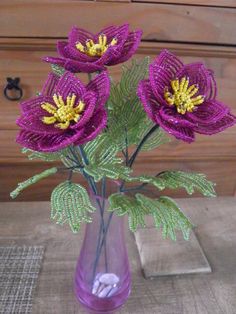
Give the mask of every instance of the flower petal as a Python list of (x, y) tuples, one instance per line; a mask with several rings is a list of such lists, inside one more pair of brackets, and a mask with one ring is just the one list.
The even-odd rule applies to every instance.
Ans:
[(74, 60), (66, 59), (64, 66), (65, 69), (72, 72), (76, 73), (78, 72), (93, 73), (93, 72), (105, 70), (105, 68), (104, 63), (100, 62), (100, 64), (98, 64), (94, 62), (82, 62)]
[(49, 73), (48, 77), (45, 83), (41, 92), (41, 95), (50, 96), (52, 96), (54, 93), (55, 88), (58, 83), (59, 79), (59, 76), (54, 73), (50, 72), (52, 73)]
[(88, 90), (92, 91), (96, 93), (98, 97), (97, 98), (97, 102), (96, 107), (97, 109), (103, 106), (106, 102), (110, 94), (110, 80), (108, 75), (106, 71), (105, 71), (100, 74), (95, 76), (95, 78), (91, 80), (87, 86), (87, 90)]
[(52, 97), (50, 96), (46, 96), (40, 95), (40, 96), (32, 98), (28, 100), (24, 101), (20, 103), (22, 113), (27, 113), (31, 111), (37, 110), (41, 105), (42, 103), (47, 102), (51, 103), (52, 101)]
[(123, 24), (125, 25), (117, 26), (110, 26), (103, 29), (97, 34), (95, 36), (95, 40), (98, 41), (98, 39), (99, 35), (104, 34), (107, 36), (108, 45), (115, 37), (117, 39), (117, 43), (118, 45), (123, 44), (126, 40), (128, 36), (129, 32), (129, 24)]
[(48, 63), (55, 64), (59, 66), (64, 67), (66, 60), (65, 58), (56, 57), (46, 56), (42, 58), (42, 60)]
[(194, 129), (195, 132), (202, 134), (210, 135), (215, 134), (221, 132), (227, 128), (228, 128), (236, 124), (236, 117), (230, 113), (227, 113), (223, 118), (215, 122), (207, 123), (209, 124), (202, 123), (198, 123), (198, 124)]
[(97, 98), (96, 94), (94, 92), (90, 91), (89, 92), (85, 92), (85, 93), (81, 98), (81, 99), (85, 104), (85, 108), (82, 116), (76, 124), (70, 126), (71, 129), (81, 129), (89, 120), (92, 116), (94, 112), (96, 104)]
[(206, 126), (210, 123), (214, 123), (219, 120), (223, 118), (230, 110), (227, 106), (222, 103), (215, 100), (211, 100), (213, 101), (207, 101), (202, 104), (196, 108), (196, 110), (191, 113), (190, 112), (186, 113), (187, 118), (191, 121), (197, 123), (205, 124)]
[(84, 53), (79, 51), (75, 46), (70, 45), (66, 42), (62, 42), (60, 40), (57, 44), (57, 50), (59, 54), (63, 57), (67, 59), (71, 59), (70, 58), (74, 60), (86, 62), (93, 62), (98, 58), (89, 56), (88, 55)]
[(81, 137), (83, 133), (83, 129), (81, 130), (70, 130), (66, 132), (64, 132), (58, 135), (45, 135), (39, 134), (24, 130), (21, 130), (18, 135), (16, 141), (24, 147), (37, 151), (48, 152), (52, 152), (57, 151), (66, 147), (74, 143)]
[(80, 145), (88, 142), (92, 140), (105, 128), (107, 121), (107, 115), (106, 110), (102, 109), (103, 110), (98, 110), (93, 116), (92, 118), (84, 128), (84, 132), (82, 136), (75, 142), (76, 145)]
[(81, 44), (84, 45), (85, 45), (87, 40), (90, 39), (94, 39), (94, 35), (90, 32), (81, 28), (74, 26), (71, 30), (69, 34), (68, 39), (70, 45), (74, 46), (79, 42), (83, 43)]
[(174, 125), (179, 126), (177, 125), (184, 127), (194, 127), (196, 123), (188, 119), (186, 115), (179, 114), (176, 110), (176, 107), (174, 106), (172, 107), (168, 106), (162, 106), (159, 111), (159, 114), (162, 120)]
[(63, 99), (66, 99), (68, 95), (74, 94), (77, 96), (77, 100), (81, 98), (81, 97), (86, 91), (86, 90), (82, 82), (73, 74), (69, 72), (65, 72), (61, 77), (55, 90), (55, 93), (57, 93), (63, 97)]
[(162, 117), (157, 115), (156, 117), (157, 121), (162, 128), (167, 132), (177, 138), (177, 139), (182, 140), (189, 143), (193, 142), (195, 140), (195, 136), (193, 131), (192, 128), (188, 127), (184, 127), (180, 125), (170, 123), (167, 121), (162, 119)]
[(205, 100), (214, 99), (216, 95), (216, 84), (213, 76), (213, 72), (209, 70), (201, 63), (191, 63), (193, 64), (188, 64), (183, 66), (182, 69), (179, 70), (176, 75), (177, 78), (188, 77), (189, 79), (189, 86), (193, 85), (194, 84), (198, 85), (198, 91), (196, 95), (194, 96), (201, 95), (205, 96)]
[(142, 32), (141, 30), (137, 30), (133, 32), (130, 32), (126, 41), (124, 44), (121, 54), (121, 55), (122, 56), (115, 59), (114, 57), (109, 65), (113, 65), (127, 61), (136, 51), (138, 47), (141, 40)]
[(181, 70), (182, 66), (183, 68), (183, 63), (174, 55), (167, 50), (163, 50), (150, 66), (149, 69), (149, 78), (151, 83), (152, 89), (155, 95), (159, 102), (166, 104), (166, 102), (164, 98), (164, 91), (165, 87), (169, 87), (170, 85), (170, 81), (176, 78), (176, 73)]
[(23, 115), (17, 119), (16, 124), (23, 129), (34, 133), (47, 135), (48, 134), (59, 134), (64, 132), (60, 129), (54, 126), (54, 124), (48, 125), (42, 122), (42, 118), (46, 116), (52, 116), (49, 114), (44, 110), (40, 107), (39, 108)]
[(160, 106), (157, 101), (151, 87), (150, 82), (149, 80), (141, 80), (138, 86), (137, 94), (141, 101), (143, 105), (146, 112), (151, 120), (156, 123), (156, 116), (159, 109), (160, 111)]

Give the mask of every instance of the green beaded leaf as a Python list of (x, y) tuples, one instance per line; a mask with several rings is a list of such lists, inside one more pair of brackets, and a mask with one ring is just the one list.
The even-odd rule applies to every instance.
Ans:
[(166, 188), (175, 189), (180, 188), (184, 188), (188, 194), (192, 194), (197, 191), (204, 195), (208, 197), (213, 197), (217, 195), (214, 189), (215, 183), (207, 180), (205, 174), (201, 174), (179, 171), (166, 171), (155, 177), (147, 175), (143, 175), (136, 177), (126, 177), (123, 179), (127, 182), (141, 182), (145, 184), (151, 184), (160, 190), (164, 190)]
[(182, 231), (183, 236), (185, 240), (188, 240), (190, 232), (193, 226), (186, 216), (182, 212), (174, 200), (169, 197), (162, 196), (158, 199), (152, 199), (145, 196), (141, 194), (136, 194), (136, 198), (138, 202), (144, 210), (148, 211), (153, 217), (156, 228), (162, 228), (162, 234), (164, 238), (170, 237), (172, 240), (176, 240), (176, 235), (175, 230), (179, 230)]
[(86, 166), (84, 170), (86, 171), (86, 173), (93, 177), (95, 181), (96, 182), (100, 181), (103, 177), (107, 177), (114, 180), (127, 178), (129, 174), (131, 171), (131, 169), (122, 165), (117, 164), (113, 163), (115, 164), (103, 165), (105, 166), (102, 165), (98, 167), (95, 165), (91, 166), (91, 165)]
[(64, 74), (65, 70), (64, 68), (59, 66), (55, 64), (51, 64), (52, 71), (53, 71), (56, 75), (61, 76)]
[(91, 205), (90, 201), (89, 196), (85, 188), (78, 184), (73, 183), (69, 181), (65, 181), (57, 186), (53, 191), (51, 197), (51, 218), (56, 221), (57, 224), (61, 224), (68, 223), (73, 233), (79, 232), (82, 222), (89, 223), (93, 220), (90, 218), (89, 213), (93, 212), (97, 209)]
[(119, 149), (118, 145), (117, 145), (112, 141), (107, 133), (104, 133), (96, 138), (95, 140), (88, 143), (84, 146), (85, 153), (88, 159), (88, 165), (84, 164), (84, 171), (88, 174), (93, 177), (96, 182), (100, 181), (103, 177), (107, 177), (113, 179), (124, 178), (131, 172), (131, 168), (123, 166), (123, 160), (116, 156)]
[(149, 58), (145, 58), (141, 61), (137, 63), (134, 59), (130, 67), (123, 66), (123, 70), (120, 82), (116, 84), (111, 84), (110, 98), (107, 103), (108, 109), (108, 132), (113, 140), (119, 147), (119, 149), (123, 149), (126, 145), (136, 144), (140, 141), (139, 133), (142, 128), (148, 129), (145, 124), (146, 119), (146, 114), (140, 101), (137, 95), (137, 88), (139, 81), (145, 78), (148, 70)]
[(170, 237), (172, 240), (176, 240), (176, 230), (181, 230), (183, 235), (184, 239), (189, 239), (189, 235), (191, 230), (193, 226), (186, 216), (182, 212), (176, 203), (171, 198), (162, 196), (158, 199), (152, 199), (145, 196), (141, 194), (136, 194), (135, 197), (132, 197), (120, 194), (112, 194), (109, 198), (110, 206), (108, 210), (113, 211), (119, 216), (128, 215), (128, 219), (129, 225), (130, 230), (134, 232), (137, 230), (138, 226), (145, 227), (145, 216), (148, 215), (153, 217), (155, 226), (157, 229), (162, 228), (162, 234), (164, 238)]
[(39, 174), (35, 175), (27, 180), (20, 183), (18, 183), (18, 185), (16, 189), (10, 193), (11, 198), (16, 198), (20, 193), (22, 191), (31, 185), (36, 183), (42, 179), (43, 179), (51, 175), (56, 173), (57, 172), (57, 168), (55, 167), (48, 169)]
[(61, 152), (61, 151), (49, 153), (38, 152), (27, 148), (23, 148), (22, 151), (22, 153), (25, 153), (29, 155), (27, 156), (29, 160), (39, 159), (45, 161), (49, 162), (54, 161), (60, 160)]
[(191, 195), (192, 194), (196, 191), (198, 191), (205, 196), (209, 197), (213, 197), (217, 195), (214, 189), (215, 183), (212, 182), (207, 180), (205, 175), (204, 174), (200, 174), (180, 171), (165, 171), (156, 178), (156, 184), (158, 184), (160, 189), (162, 190), (165, 188), (177, 189), (178, 188), (184, 188), (187, 192), (187, 193)]
[(74, 146), (74, 147), (69, 148), (69, 147), (65, 148), (65, 149), (54, 152), (47, 153), (35, 151), (25, 148), (22, 149), (22, 153), (26, 153), (29, 160), (39, 159), (48, 162), (60, 161), (61, 160), (64, 165), (68, 168), (74, 168), (73, 171), (78, 171), (78, 167), (77, 169), (76, 167), (79, 161), (81, 164), (81, 159), (78, 150), (78, 148)]
[(137, 229), (138, 225), (145, 227), (145, 215), (149, 213), (147, 209), (141, 207), (135, 198), (120, 194), (116, 193), (118, 194), (112, 194), (109, 198), (109, 202), (110, 206), (108, 210), (109, 211), (113, 211), (119, 216), (128, 215), (128, 221), (130, 230), (134, 232)]

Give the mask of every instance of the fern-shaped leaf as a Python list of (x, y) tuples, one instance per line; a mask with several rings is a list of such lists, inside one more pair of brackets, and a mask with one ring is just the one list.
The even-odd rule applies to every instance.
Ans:
[[(123, 149), (127, 141), (129, 145), (134, 144), (138, 141), (137, 137), (139, 132), (139, 126), (142, 126), (142, 122), (146, 119), (146, 114), (137, 96), (137, 90), (138, 82), (146, 76), (148, 68), (149, 59), (146, 58), (140, 62), (133, 61), (130, 67), (123, 67), (123, 71), (120, 82), (117, 84), (112, 84), (111, 88), (110, 97), (107, 104), (108, 110), (108, 132), (113, 140), (119, 147), (119, 149)], [(126, 134), (123, 137), (124, 129)]]
[(213, 197), (217, 195), (214, 189), (215, 183), (212, 182), (206, 179), (206, 177), (204, 174), (200, 174), (180, 171), (166, 171), (156, 176), (143, 175), (135, 177), (129, 176), (124, 177), (125, 182), (141, 182), (145, 184), (151, 184), (160, 190), (164, 190), (165, 188), (176, 189), (184, 188), (188, 194), (192, 194), (197, 191), (208, 197)]
[(22, 153), (26, 153), (29, 160), (39, 159), (45, 161), (49, 162), (54, 161), (60, 160), (61, 152), (61, 151), (49, 153), (46, 153), (34, 151), (27, 148), (23, 148), (22, 151)]
[(16, 189), (10, 193), (11, 198), (16, 198), (20, 193), (22, 191), (31, 185), (36, 183), (42, 179), (43, 179), (51, 175), (56, 173), (57, 172), (57, 168), (55, 167), (48, 169), (44, 171), (39, 174), (37, 174), (32, 177), (31, 177), (25, 181), (18, 183), (18, 185)]
[(162, 233), (164, 238), (170, 237), (172, 240), (176, 240), (176, 235), (175, 230), (181, 230), (184, 238), (186, 241), (189, 237), (190, 232), (193, 226), (186, 216), (182, 212), (174, 200), (168, 197), (161, 197), (158, 199), (152, 199), (145, 196), (141, 194), (136, 194), (136, 198), (141, 207), (145, 210), (149, 212), (149, 214), (153, 216), (154, 221), (156, 228), (162, 228)]
[(125, 178), (131, 171), (131, 169), (123, 165), (123, 160), (116, 156), (119, 149), (118, 145), (112, 141), (108, 133), (103, 133), (94, 140), (88, 143), (84, 146), (84, 150), (86, 154), (89, 163), (84, 165), (84, 171), (89, 175), (93, 177), (96, 182), (100, 181), (103, 177), (107, 177), (113, 179)]
[(122, 216), (126, 214), (128, 215), (128, 221), (130, 230), (134, 232), (137, 228), (139, 225), (143, 227), (145, 226), (145, 216), (147, 213), (146, 209), (141, 207), (138, 203), (136, 199), (122, 194), (112, 194), (109, 198), (109, 202), (110, 206), (108, 210), (110, 211), (114, 211), (118, 216)]
[(73, 183), (69, 181), (65, 181), (57, 186), (53, 191), (51, 197), (51, 218), (57, 222), (55, 223), (61, 224), (68, 223), (72, 231), (75, 233), (79, 231), (82, 222), (89, 223), (92, 221), (89, 213), (94, 212), (96, 209), (90, 202), (88, 194), (85, 188), (78, 184)]
[(95, 182), (96, 182), (100, 181), (103, 177), (107, 177), (114, 180), (121, 179), (126, 179), (131, 171), (133, 171), (131, 169), (122, 165), (114, 163), (110, 163), (112, 164), (98, 165), (99, 166), (93, 165), (89, 165), (84, 168), (86, 169), (84, 169), (87, 174), (93, 177)]
[(78, 148), (74, 146), (70, 148), (68, 147), (64, 149), (60, 150), (56, 152), (45, 153), (43, 152), (34, 151), (27, 148), (23, 148), (21, 152), (28, 154), (27, 156), (29, 160), (39, 159), (43, 161), (49, 162), (60, 161), (68, 168), (74, 168), (74, 171), (79, 171), (77, 167), (78, 163), (82, 163), (78, 150)]
[(191, 195), (192, 194), (196, 191), (198, 191), (205, 196), (210, 197), (216, 196), (216, 193), (214, 189), (215, 183), (212, 182), (207, 180), (205, 175), (204, 174), (200, 174), (188, 172), (178, 171), (165, 171), (156, 178), (156, 183), (158, 180), (161, 186), (162, 184), (163, 188), (168, 188), (175, 189), (180, 188), (184, 188), (187, 192), (187, 193)]

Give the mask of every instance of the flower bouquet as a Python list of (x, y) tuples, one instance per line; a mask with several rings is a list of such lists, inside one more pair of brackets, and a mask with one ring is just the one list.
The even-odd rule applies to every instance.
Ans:
[[(111, 311), (122, 305), (130, 293), (131, 280), (123, 230), (123, 216), (128, 216), (129, 229), (134, 232), (138, 226), (145, 227), (145, 216), (152, 216), (155, 226), (162, 229), (163, 236), (176, 240), (175, 230), (181, 230), (185, 239), (188, 239), (192, 224), (182, 212), (174, 200), (168, 196), (150, 197), (144, 194), (150, 184), (158, 190), (184, 188), (189, 195), (198, 190), (205, 196), (215, 196), (214, 185), (202, 174), (162, 169), (160, 173), (153, 175), (143, 174), (137, 177), (131, 172), (137, 156), (144, 151), (154, 149), (171, 140), (169, 135), (188, 143), (194, 142), (196, 133), (210, 135), (220, 132), (236, 123), (236, 117), (231, 114), (229, 108), (216, 99), (216, 85), (212, 71), (208, 69), (201, 63), (197, 63), (184, 65), (176, 56), (166, 50), (162, 51), (149, 66), (149, 57), (138, 62), (134, 61), (128, 66), (123, 66), (122, 74), (119, 82), (113, 82), (107, 71), (107, 67), (128, 61), (135, 52), (141, 39), (141, 30), (129, 31), (129, 25), (111, 26), (102, 30), (97, 35), (73, 26), (67, 41), (59, 41), (57, 45), (58, 57), (44, 57), (45, 61), (51, 63), (52, 70), (38, 95), (21, 103), (21, 115), (16, 122), (20, 129), (17, 140), (30, 159), (40, 159), (46, 161), (62, 161), (62, 167), (52, 167), (19, 184), (11, 194), (13, 198), (30, 185), (59, 171), (68, 171), (68, 179), (54, 188), (51, 197), (51, 218), (61, 225), (68, 224), (75, 234), (79, 231), (82, 223), (87, 223), (84, 239), (75, 274), (75, 292), (78, 299), (90, 309), (102, 312)], [(81, 175), (87, 182), (86, 187), (74, 182), (74, 177)], [(88, 73), (88, 83), (84, 84), (79, 77), (81, 72)]]

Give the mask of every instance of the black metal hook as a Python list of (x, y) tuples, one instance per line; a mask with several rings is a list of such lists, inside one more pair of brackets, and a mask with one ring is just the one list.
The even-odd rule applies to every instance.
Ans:
[[(19, 77), (13, 78), (7, 77), (7, 84), (5, 88), (4, 89), (4, 94), (7, 99), (13, 101), (20, 100), (22, 98), (23, 94), (23, 92), (19, 85), (20, 81), (20, 79)], [(9, 96), (8, 91), (14, 89), (16, 92), (16, 96), (13, 97)]]

